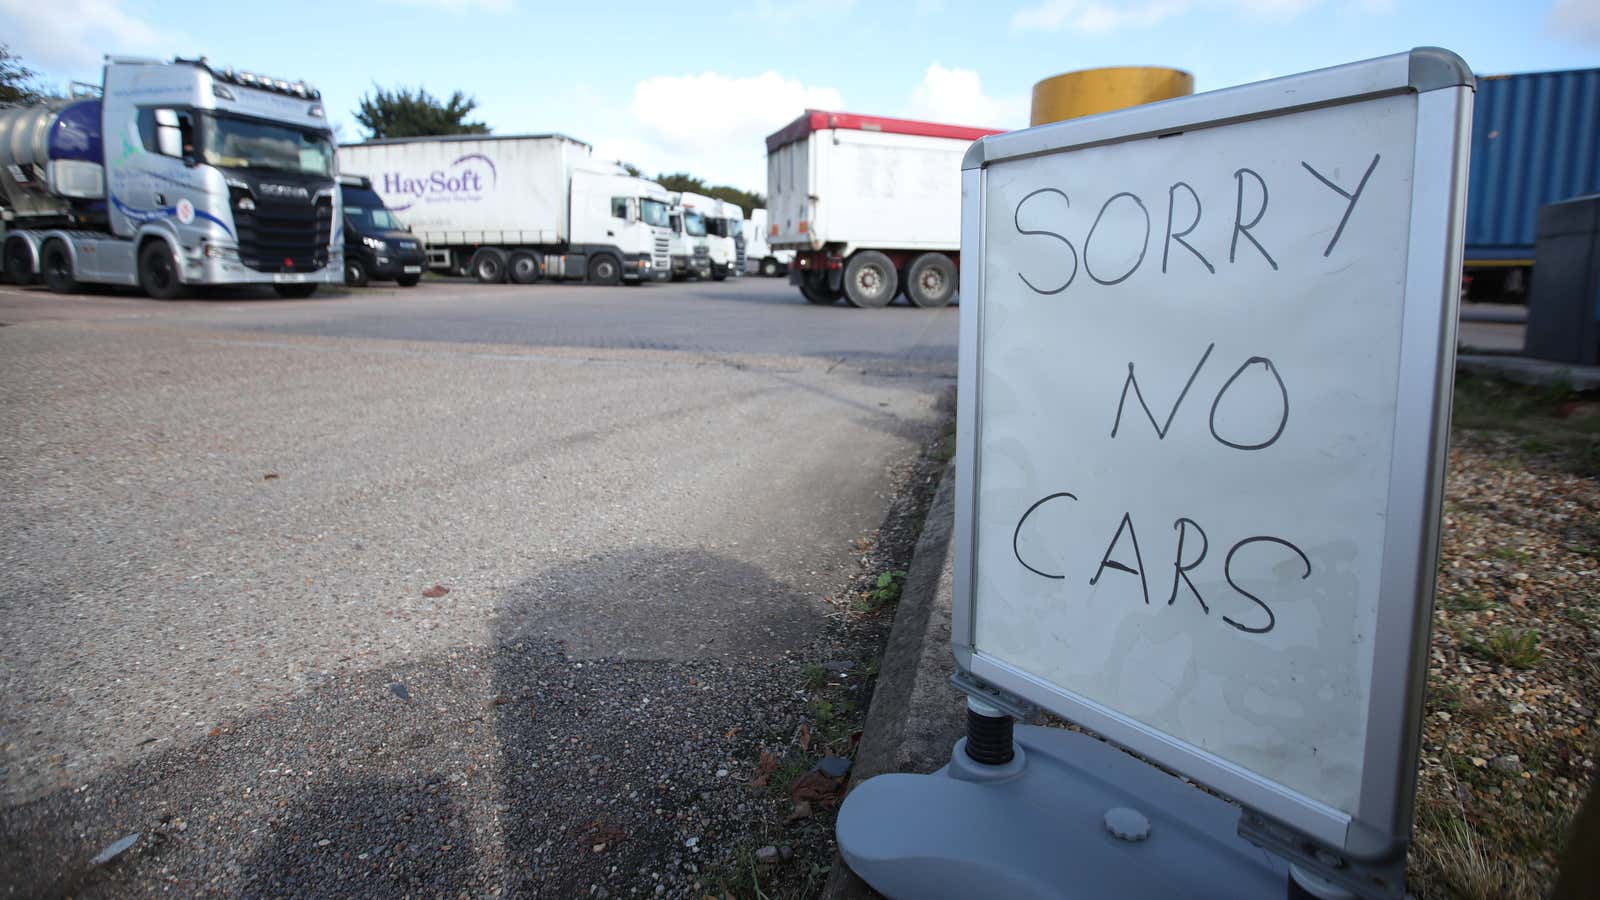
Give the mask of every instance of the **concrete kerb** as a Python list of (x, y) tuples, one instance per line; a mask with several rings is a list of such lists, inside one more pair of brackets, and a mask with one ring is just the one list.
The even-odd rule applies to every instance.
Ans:
[[(950, 551), (954, 522), (954, 463), (947, 465), (928, 511), (908, 572), (855, 759), (850, 788), (873, 776), (893, 772), (929, 773), (948, 763), (951, 749), (965, 731), (965, 698), (949, 683), (955, 664), (950, 648), (953, 583), (953, 556)], [(878, 897), (877, 893), (851, 872), (836, 852), (829, 880), (820, 896), (834, 900)]]
[(1569, 385), (1573, 390), (1586, 391), (1600, 389), (1600, 367), (1579, 365), (1515, 356), (1464, 354), (1457, 356), (1457, 365), (1459, 369), (1494, 375), (1524, 384), (1541, 385), (1560, 383)]

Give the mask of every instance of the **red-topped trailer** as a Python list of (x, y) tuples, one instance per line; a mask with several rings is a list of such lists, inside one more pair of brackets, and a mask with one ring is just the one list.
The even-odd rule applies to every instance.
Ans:
[(789, 278), (812, 303), (832, 304), (842, 297), (856, 307), (882, 307), (902, 292), (918, 307), (941, 307), (955, 298), (958, 280), (961, 209), (961, 161), (971, 142), (998, 130), (856, 114), (810, 110), (766, 139), (768, 153), (769, 243), (776, 249), (796, 251)]

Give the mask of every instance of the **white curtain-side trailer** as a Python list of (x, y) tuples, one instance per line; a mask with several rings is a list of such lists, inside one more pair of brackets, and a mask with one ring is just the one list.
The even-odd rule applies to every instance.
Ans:
[(561, 134), (502, 136), (471, 135), (378, 140), (338, 148), (341, 172), (366, 176), (387, 206), (426, 241), (430, 268), (447, 273), (472, 276), (485, 283), (531, 283), (542, 278), (610, 283), (662, 280), (670, 274), (667, 192), (659, 184), (629, 175), (619, 166), (592, 159), (589, 145)]
[(857, 308), (888, 305), (901, 291), (918, 307), (940, 307), (954, 300), (958, 280), (962, 157), (972, 142), (997, 130), (853, 114), (810, 110), (768, 138), (768, 242), (775, 249), (796, 251), (789, 279), (811, 303), (832, 304), (842, 297)]

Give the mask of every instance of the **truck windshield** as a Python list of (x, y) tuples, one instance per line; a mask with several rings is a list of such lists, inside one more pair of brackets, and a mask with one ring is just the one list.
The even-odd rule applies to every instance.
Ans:
[(685, 227), (687, 234), (697, 237), (705, 236), (707, 233), (706, 220), (701, 214), (687, 211), (684, 213)]
[(326, 133), (256, 120), (205, 113), (201, 149), (204, 161), (212, 166), (241, 169), (268, 169), (322, 176), (332, 174), (333, 150), (330, 138)]
[(640, 198), (640, 216), (643, 222), (648, 225), (664, 227), (668, 225), (668, 205), (661, 201), (644, 198)]
[(343, 195), (344, 212), (358, 232), (403, 231), (405, 227), (384, 205), (382, 201), (374, 191), (360, 189), (344, 188)]

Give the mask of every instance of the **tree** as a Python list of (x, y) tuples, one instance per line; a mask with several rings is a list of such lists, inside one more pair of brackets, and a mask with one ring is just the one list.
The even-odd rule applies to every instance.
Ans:
[(630, 163), (618, 159), (616, 164), (623, 168), (628, 175), (635, 177), (642, 177), (642, 170)]
[(38, 74), (24, 64), (18, 56), (11, 52), (6, 44), (0, 42), (0, 103), (12, 103), (25, 105), (38, 102), (45, 97), (45, 92), (38, 82)]
[(766, 204), (765, 196), (757, 192), (752, 192), (725, 185), (708, 185), (704, 180), (690, 174), (681, 172), (677, 173), (659, 175), (655, 180), (669, 191), (686, 191), (700, 194), (727, 201), (741, 207), (747, 217), (754, 208), (764, 208)]
[(369, 133), (369, 139), (397, 138), (461, 134), (489, 134), (491, 129), (483, 122), (469, 122), (464, 119), (476, 106), (476, 100), (456, 90), (446, 102), (442, 102), (420, 87), (414, 90), (402, 87), (387, 90), (374, 84), (373, 95), (361, 97), (359, 108), (354, 113), (355, 118)]

